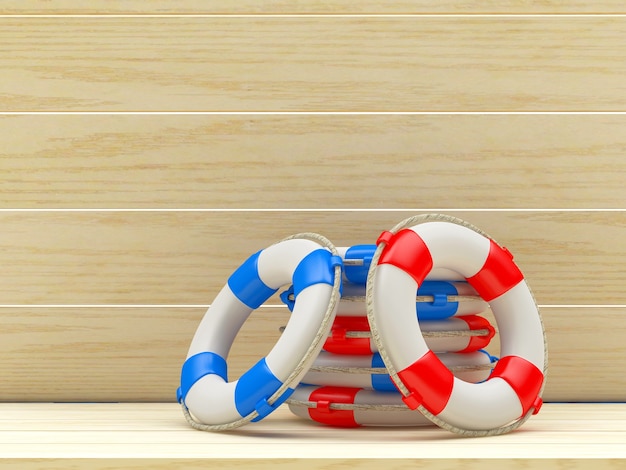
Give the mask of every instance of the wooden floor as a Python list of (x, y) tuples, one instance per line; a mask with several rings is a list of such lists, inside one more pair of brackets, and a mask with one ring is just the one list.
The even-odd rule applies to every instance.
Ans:
[[(446, 469), (454, 467), (490, 469), (503, 466), (520, 469), (537, 468), (581, 468), (591, 465), (595, 468), (623, 468), (626, 451), (626, 404), (546, 404), (538, 414), (513, 433), (487, 438), (462, 438), (436, 427), (418, 428), (371, 428), (343, 429), (326, 427), (295, 417), (285, 406), (263, 421), (226, 433), (208, 433), (194, 430), (188, 426), (178, 405), (173, 403), (139, 404), (99, 404), (0, 404), (0, 454), (4, 464), (21, 468), (116, 468), (162, 467), (208, 468), (216, 464), (221, 468), (292, 468), (295, 459), (306, 459), (296, 464), (304, 469), (377, 468), (397, 469), (414, 468)], [(515, 459), (505, 464), (498, 459)]]

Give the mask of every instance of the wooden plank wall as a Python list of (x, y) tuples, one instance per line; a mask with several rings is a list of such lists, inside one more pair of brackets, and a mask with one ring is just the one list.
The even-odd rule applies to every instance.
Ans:
[[(549, 342), (550, 368), (545, 396), (550, 401), (624, 401), (626, 350), (626, 190), (623, 185), (626, 168), (626, 20), (623, 2), (509, 2), (505, 4), (407, 1), (386, 5), (369, 1), (172, 1), (84, 2), (29, 0), (3, 2), (0, 8), (0, 258), (1, 401), (173, 401), (181, 365), (198, 322), (227, 277), (250, 253), (298, 231), (318, 231), (340, 246), (373, 242), (379, 233), (414, 213), (441, 212), (461, 217), (485, 230), (514, 253), (540, 304)], [(285, 309), (269, 307), (255, 313), (240, 333), (229, 360), (234, 377), (268, 351), (288, 318)]]

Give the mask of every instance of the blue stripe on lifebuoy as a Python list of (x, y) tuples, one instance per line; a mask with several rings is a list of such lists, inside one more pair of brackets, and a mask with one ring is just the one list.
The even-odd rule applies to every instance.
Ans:
[(263, 282), (259, 276), (258, 269), (258, 260), (261, 250), (248, 258), (228, 279), (228, 285), (235, 296), (243, 303), (252, 309), (257, 309), (268, 299), (275, 293), (277, 289), (272, 289)]
[(303, 290), (312, 285), (324, 283), (333, 286), (335, 277), (334, 267), (343, 265), (340, 257), (332, 255), (328, 250), (322, 249), (318, 249), (310, 253), (304, 258), (300, 262), (296, 268), (292, 277), (294, 297), (297, 297)]
[(356, 245), (349, 248), (348, 249), (345, 254), (345, 259), (363, 259), (363, 265), (359, 266), (349, 265), (345, 265), (345, 277), (351, 282), (358, 284), (365, 285), (366, 283), (368, 273), (371, 262), (377, 246), (373, 244), (371, 245)]
[(419, 320), (435, 320), (444, 319), (452, 316), (458, 311), (458, 302), (448, 302), (448, 295), (458, 295), (458, 291), (452, 283), (443, 281), (423, 281), (418, 288), (417, 295), (426, 296), (434, 296), (433, 302), (417, 302), (416, 306), (417, 310), (417, 315)]
[(293, 393), (293, 389), (289, 388), (270, 406), (267, 401), (283, 384), (272, 372), (267, 365), (265, 358), (263, 358), (244, 374), (239, 379), (236, 386), (234, 396), (236, 409), (243, 418), (256, 410), (259, 416), (252, 420), (254, 422), (262, 419), (273, 411), (285, 401)]
[(228, 381), (227, 376), (227, 364), (225, 359), (216, 353), (210, 352), (202, 352), (189, 357), (185, 362), (182, 368), (181, 377), (181, 386), (177, 391), (177, 399), (179, 403), (183, 402), (187, 394), (191, 388), (198, 380), (207, 375), (212, 374), (220, 376), (224, 381)]
[[(371, 374), (371, 382), (373, 390), (384, 391), (398, 391), (396, 387), (393, 383), (389, 375), (390, 374)], [(372, 357), (371, 368), (386, 368), (384, 361), (379, 353), (375, 353)]]

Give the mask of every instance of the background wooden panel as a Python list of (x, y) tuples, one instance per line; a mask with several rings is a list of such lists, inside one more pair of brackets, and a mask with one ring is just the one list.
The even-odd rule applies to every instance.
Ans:
[[(157, 308), (19, 308), (3, 308), (0, 312), (0, 327), (3, 332), (3, 339), (0, 349), (0, 401), (175, 401), (175, 391), (179, 384), (180, 371), (193, 335), (205, 309)], [(626, 347), (623, 340), (626, 330), (626, 308), (543, 308), (541, 312), (548, 337), (549, 369), (544, 398), (549, 401), (626, 401), (626, 378), (620, 373), (626, 366)], [(252, 314), (237, 338), (229, 357), (229, 378), (233, 380), (268, 353), (280, 335), (278, 328), (288, 322), (288, 309), (263, 308)], [(499, 350), (497, 340), (487, 349), (496, 355)]]
[(124, 1), (100, 0), (78, 3), (72, 0), (5, 0), (0, 8), (0, 14), (136, 14), (149, 13), (153, 14), (166, 13), (252, 13), (256, 14), (273, 13), (445, 13), (555, 13), (613, 13), (625, 11), (623, 2), (615, 0), (604, 0), (591, 3), (574, 0), (566, 2), (551, 0), (529, 2), (521, 0), (512, 0), (499, 4), (486, 0), (462, 3), (446, 0), (436, 2), (421, 0), (408, 0), (383, 3), (370, 0), (357, 1), (353, 0), (334, 0), (330, 1), (310, 0), (272, 0), (268, 1), (256, 0), (242, 0), (235, 2), (222, 2), (215, 0), (185, 0), (176, 2), (169, 0), (128, 0)]
[[(329, 212), (226, 212), (0, 212), (0, 252), (2, 304), (165, 304), (208, 305), (230, 274), (251, 254), (294, 233), (312, 231), (323, 234), (338, 246), (373, 243), (379, 234), (415, 212), (355, 212), (351, 211)], [(626, 270), (626, 212), (445, 212), (475, 224), (511, 250), (534, 292), (539, 304), (626, 304)]]
[[(483, 228), (514, 253), (543, 309), (551, 357), (546, 400), (624, 400), (624, 356), (624, 308), (555, 307), (562, 304), (626, 304), (624, 263), (625, 259), (624, 116), (85, 116), (2, 116), (0, 196), (3, 208), (215, 208), (203, 212), (3, 211), (0, 215), (3, 350), (0, 359), (0, 400), (173, 401), (181, 363), (204, 308), (142, 307), (138, 304), (208, 305), (231, 272), (247, 255), (291, 233), (314, 229), (340, 245), (372, 242), (379, 232), (426, 207), (474, 208), (479, 210), (453, 213)], [(268, 17), (189, 18), (0, 18), (0, 112), (23, 111), (392, 111), (620, 111), (625, 109), (626, 19), (622, 17)], [(267, 352), (288, 312), (266, 307), (247, 324), (232, 352), (231, 374), (235, 376)], [(60, 0), (48, 2), (3, 3), (0, 13), (143, 13), (146, 2), (94, 2), (82, 7)], [(236, 4), (151, 2), (149, 13), (258, 12), (260, 3), (250, 0)], [(263, 12), (370, 12), (374, 2), (273, 2)], [(509, 3), (490, 13), (617, 11), (624, 6), (608, 0), (598, 5)], [(492, 7), (485, 2), (464, 5), (403, 2), (384, 7), (388, 13), (408, 9), (426, 12), (477, 13)], [(618, 211), (484, 211), (488, 208), (623, 209)], [(128, 304), (124, 307), (37, 307), (33, 304)], [(299, 208), (382, 208), (378, 211), (304, 211)], [(294, 209), (257, 212), (245, 208)]]
[(8, 111), (71, 110), (210, 110), (255, 111), (261, 110), (406, 111), (582, 110), (587, 111), (624, 109), (626, 102), (623, 77), (626, 72), (626, 18), (604, 17), (431, 18), (101, 18), (4, 18), (0, 20), (1, 109)]
[(626, 115), (274, 115), (252, 116), (178, 115), (6, 115), (0, 117), (2, 136), (0, 206), (11, 208), (188, 208), (459, 208), (624, 208), (626, 200), (624, 176), (626, 169)]

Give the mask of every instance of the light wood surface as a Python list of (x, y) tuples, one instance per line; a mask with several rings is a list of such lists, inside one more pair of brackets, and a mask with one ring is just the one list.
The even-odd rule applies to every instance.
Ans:
[(175, 18), (0, 18), (0, 41), (4, 44), (0, 57), (0, 90), (3, 111), (209, 111), (610, 111), (624, 109), (623, 77), (626, 72), (626, 17), (498, 17), (452, 18), (441, 16), (417, 18), (305, 18), (301, 17)]
[[(208, 305), (235, 269), (252, 254), (294, 233), (312, 231), (323, 234), (337, 246), (374, 243), (379, 234), (420, 211), (296, 211), (290, 212), (275, 211), (141, 212), (0, 212), (0, 227), (2, 305), (95, 304), (157, 304)], [(465, 212), (445, 211), (479, 227), (512, 252), (531, 286), (539, 304), (626, 304), (626, 272), (621, 268), (626, 262), (626, 212), (547, 212), (533, 211), (511, 212)]]
[(479, 0), (471, 2), (456, 2), (449, 0), (434, 2), (422, 0), (407, 0), (391, 2), (376, 2), (372, 0), (334, 0), (330, 1), (314, 0), (242, 0), (235, 2), (223, 2), (216, 0), (185, 0), (174, 2), (163, 0), (96, 0), (88, 2), (77, 2), (70, 0), (5, 0), (0, 7), (0, 14), (209, 14), (213, 13), (224, 14), (238, 13), (247, 14), (287, 14), (291, 13), (308, 14), (379, 13), (383, 14), (396, 13), (508, 13), (516, 14), (537, 13), (617, 13), (625, 11), (623, 3), (617, 0), (604, 0), (591, 3), (578, 0), (564, 2), (553, 0), (545, 0), (530, 2), (518, 0), (497, 3), (487, 0)]
[(626, 199), (624, 176), (626, 169), (626, 115), (539, 115), (265, 115), (261, 116), (169, 115), (55, 115), (1, 116), (3, 182), (0, 186), (0, 208), (429, 208), (622, 208)]
[[(152, 401), (173, 402), (180, 378), (180, 370), (193, 335), (206, 309), (202, 308), (4, 308), (0, 310), (0, 329), (3, 333), (3, 341), (0, 347), (0, 374), (4, 379), (0, 384), (0, 395), (4, 401)], [(549, 368), (544, 396), (546, 401), (626, 401), (626, 380), (620, 371), (626, 370), (626, 347), (623, 340), (626, 334), (626, 308), (542, 308), (541, 312), (547, 335), (549, 351)], [(287, 309), (263, 308), (252, 315), (237, 337), (228, 359), (230, 380), (234, 380), (268, 353), (280, 335), (279, 328), (287, 324), (289, 317)], [(499, 354), (499, 336), (488, 347), (490, 354)]]
[[(623, 468), (623, 462), (611, 459), (626, 459), (626, 405), (584, 405), (548, 404), (516, 433), (488, 438), (461, 438), (436, 427), (417, 428), (347, 429), (323, 427), (293, 416), (284, 406), (262, 421), (229, 433), (206, 433), (194, 430), (186, 424), (178, 404), (74, 404), (70, 405), (32, 404), (0, 404), (0, 453), (5, 458), (20, 459), (26, 465), (32, 460), (41, 465), (63, 464), (66, 459), (81, 457), (107, 461), (112, 468), (127, 468), (128, 459), (134, 459), (134, 466), (156, 458), (162, 464), (171, 460), (209, 458), (221, 468), (238, 468), (250, 466), (288, 468), (298, 465), (293, 459), (307, 459), (302, 468), (382, 468), (400, 469), (413, 468), (446, 469), (459, 467), (496, 469), (505, 466), (512, 469), (545, 468), (553, 469), (604, 468)], [(584, 459), (599, 459), (604, 462), (586, 468)], [(514, 459), (506, 462), (496, 459)]]

